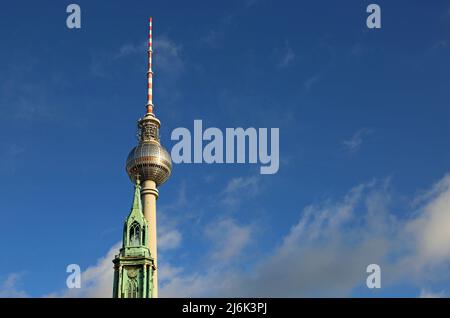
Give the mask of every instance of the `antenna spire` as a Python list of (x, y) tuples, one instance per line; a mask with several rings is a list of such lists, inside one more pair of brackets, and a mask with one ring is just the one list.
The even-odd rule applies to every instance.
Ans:
[(149, 20), (149, 30), (148, 51), (148, 63), (147, 80), (148, 84), (147, 105), (147, 113), (153, 113), (153, 109), (152, 90), (152, 79), (153, 75), (152, 66), (152, 17), (150, 17)]

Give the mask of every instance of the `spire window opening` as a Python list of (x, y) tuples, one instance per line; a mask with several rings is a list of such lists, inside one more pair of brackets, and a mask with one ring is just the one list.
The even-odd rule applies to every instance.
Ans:
[(141, 245), (141, 235), (140, 226), (137, 222), (133, 222), (130, 228), (129, 236), (130, 246), (137, 246)]
[(128, 298), (138, 298), (138, 288), (137, 284), (136, 279), (131, 279), (129, 282), (128, 294)]
[(145, 245), (145, 227), (142, 231), (142, 240), (141, 245)]

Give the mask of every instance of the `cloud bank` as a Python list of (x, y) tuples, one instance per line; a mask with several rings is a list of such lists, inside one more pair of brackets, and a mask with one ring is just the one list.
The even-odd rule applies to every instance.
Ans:
[[(389, 180), (376, 180), (356, 186), (348, 191), (342, 198), (330, 199), (306, 207), (299, 213), (299, 217), (278, 243), (251, 266), (240, 266), (236, 259), (252, 253), (251, 241), (258, 238), (254, 226), (241, 223), (230, 217), (218, 220), (208, 226), (203, 232), (204, 238), (211, 246), (208, 256), (194, 268), (168, 262), (161, 266), (160, 279), (160, 297), (269, 297), (350, 296), (358, 288), (365, 288), (366, 266), (372, 263), (380, 264), (382, 271), (382, 288), (406, 283), (416, 285), (418, 289), (418, 296), (425, 297), (443, 295), (443, 293), (431, 293), (425, 285), (437, 278), (442, 279), (448, 278), (448, 268), (450, 257), (450, 173), (423, 194), (419, 195), (403, 209), (410, 212), (400, 217), (392, 211), (396, 206)], [(117, 243), (96, 265), (89, 268), (81, 275), (85, 286), (81, 289), (51, 296), (82, 297), (111, 297), (112, 281), (112, 259), (120, 247)], [(168, 240), (167, 249), (183, 248), (182, 237), (174, 234), (174, 228), (166, 228), (167, 233), (160, 233), (161, 237), (174, 236), (179, 238)]]

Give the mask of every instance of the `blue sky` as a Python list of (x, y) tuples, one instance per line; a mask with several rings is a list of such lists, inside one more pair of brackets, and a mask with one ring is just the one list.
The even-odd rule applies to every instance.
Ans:
[[(126, 155), (136, 143), (136, 120), (144, 114), (146, 93), (146, 43), (148, 15), (154, 18), (154, 99), (157, 115), (162, 122), (161, 140), (169, 151), (174, 144), (169, 135), (177, 127), (193, 128), (194, 119), (202, 119), (204, 127), (233, 127), (280, 128), (280, 170), (274, 175), (259, 175), (259, 165), (175, 164), (171, 179), (161, 187), (158, 208), (161, 296), (405, 296), (450, 295), (450, 187), (450, 130), (450, 3), (446, 1), (377, 1), (381, 8), (382, 29), (370, 30), (365, 26), (367, 1), (295, 1), (248, 0), (206, 2), (200, 1), (77, 1), (81, 8), (82, 29), (74, 30), (66, 28), (66, 6), (72, 2), (33, 1), (2, 4), (0, 12), (0, 203), (0, 241), (2, 253), (0, 265), (0, 296), (108, 296), (112, 285), (112, 257), (117, 251), (123, 222), (130, 209), (133, 188), (124, 170)], [(84, 287), (77, 291), (66, 291), (67, 264), (78, 263), (84, 272)], [(374, 262), (382, 267), (382, 288), (376, 291), (365, 288), (366, 266)]]

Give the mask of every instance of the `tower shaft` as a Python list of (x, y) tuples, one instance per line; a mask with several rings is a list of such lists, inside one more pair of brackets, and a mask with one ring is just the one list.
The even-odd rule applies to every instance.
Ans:
[(158, 191), (156, 187), (156, 183), (151, 180), (144, 180), (141, 195), (143, 206), (143, 211), (144, 217), (147, 221), (149, 230), (148, 243), (150, 254), (154, 260), (153, 281), (152, 298), (158, 298), (158, 270), (157, 243), (156, 210), (156, 201), (158, 197)]

